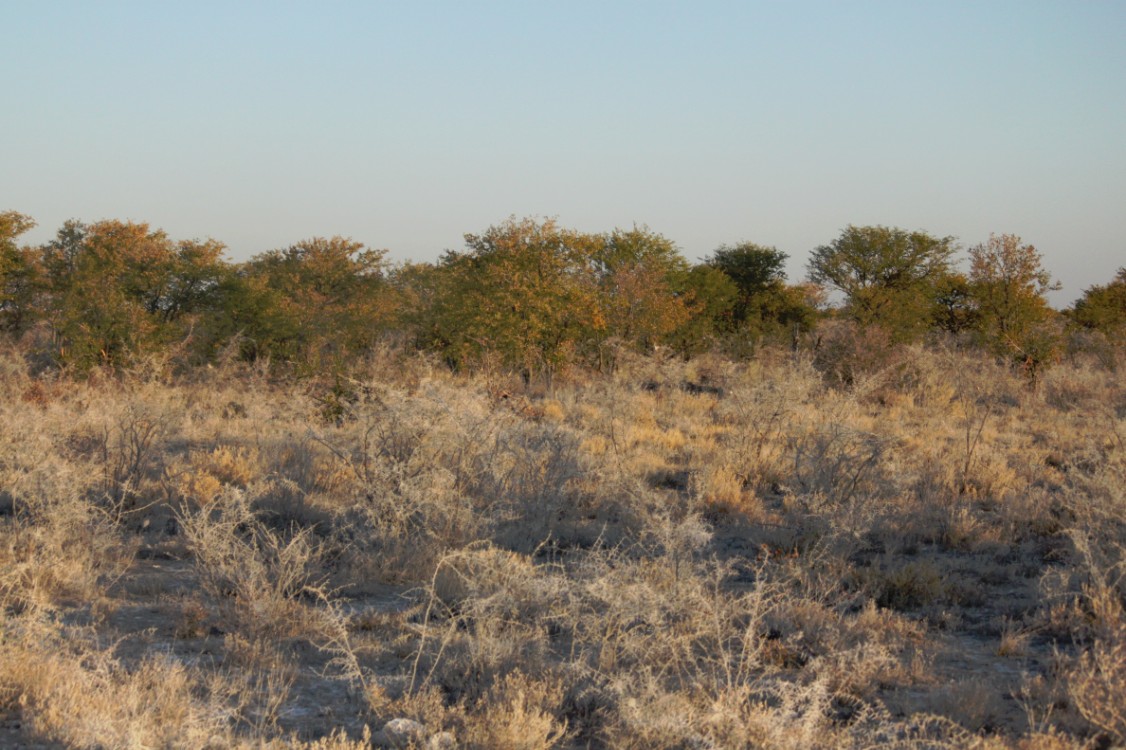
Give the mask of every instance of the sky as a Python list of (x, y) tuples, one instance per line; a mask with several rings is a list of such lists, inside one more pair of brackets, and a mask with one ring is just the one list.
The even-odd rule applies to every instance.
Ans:
[(144, 221), (178, 239), (215, 238), (237, 262), (311, 237), (341, 235), (387, 251), (393, 261), (430, 261), (509, 216), (554, 217), (564, 226), (595, 233), (642, 224), (674, 241), (690, 261), (701, 259), (723, 244), (752, 241), (787, 252), (790, 280), (804, 279), (810, 251), (837, 238), (845, 226), (879, 224), (955, 237), (964, 250), (1000, 233), (1016, 234), (1043, 252), (1044, 264), (1065, 287), (1051, 301), (1064, 306), (1126, 264), (1126, 2), (1002, 0), (776, 2), (454, 1), (89, 2), (1, 0), (0, 59), (5, 105), (0, 121), (0, 210), (18, 210), (39, 222), (23, 241), (47, 242), (67, 219)]

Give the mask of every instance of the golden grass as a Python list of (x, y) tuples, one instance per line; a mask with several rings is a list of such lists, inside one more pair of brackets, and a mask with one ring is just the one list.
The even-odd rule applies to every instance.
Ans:
[[(356, 375), (340, 409), (326, 416), (317, 382), (277, 382), (229, 367), (173, 380), (143, 372), (78, 382), (32, 379), (15, 352), (0, 360), (0, 696), (33, 736), (76, 746), (350, 747), (390, 741), (392, 718), (417, 720), (434, 747), (866, 747), (899, 742), (931, 747), (1058, 748), (1126, 742), (1122, 720), (1126, 585), (1126, 384), (1098, 362), (1074, 361), (1049, 370), (1036, 388), (977, 354), (914, 347), (888, 351), (844, 388), (827, 362), (773, 351), (750, 363), (705, 357), (689, 362), (624, 355), (611, 376), (572, 373), (541, 394), (499, 376), (455, 376), (423, 359), (385, 351)], [(343, 702), (348, 716), (323, 714), (323, 705)]]

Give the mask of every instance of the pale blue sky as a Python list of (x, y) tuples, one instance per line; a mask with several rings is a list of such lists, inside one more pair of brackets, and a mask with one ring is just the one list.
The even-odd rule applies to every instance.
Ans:
[(790, 278), (801, 279), (810, 249), (833, 240), (846, 224), (883, 224), (956, 236), (964, 247), (985, 241), (990, 232), (1019, 234), (1044, 252), (1048, 268), (1066, 285), (1054, 300), (1063, 305), (1126, 263), (1126, 2), (531, 2), (81, 2), (0, 0), (0, 61), (5, 99), (0, 209), (27, 212), (41, 224), (27, 239), (45, 241), (67, 218), (145, 220), (176, 238), (215, 237), (239, 260), (313, 236), (341, 234), (390, 251), (393, 260), (428, 260), (510, 215), (556, 216), (562, 224), (591, 232), (644, 223), (675, 241), (692, 261), (723, 244), (749, 239), (790, 253)]

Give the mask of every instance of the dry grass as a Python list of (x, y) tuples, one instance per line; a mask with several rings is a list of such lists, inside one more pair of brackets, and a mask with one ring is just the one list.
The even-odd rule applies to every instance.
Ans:
[(771, 351), (750, 362), (621, 357), (612, 375), (559, 378), (550, 394), (527, 390), (501, 373), (455, 377), (422, 357), (382, 351), (345, 386), (270, 381), (262, 372), (220, 367), (173, 381), (156, 370), (78, 382), (32, 379), (17, 352), (0, 357), (0, 698), (25, 728), (0, 742), (53, 741), (76, 747), (358, 747), (399, 742), (399, 729), (432, 746), (529, 748), (1092, 747), (1126, 743), (1126, 650), (1126, 388), (1105, 361), (1076, 358), (1047, 372), (1036, 388), (979, 355), (923, 348), (898, 349), (842, 329), (816, 360)]

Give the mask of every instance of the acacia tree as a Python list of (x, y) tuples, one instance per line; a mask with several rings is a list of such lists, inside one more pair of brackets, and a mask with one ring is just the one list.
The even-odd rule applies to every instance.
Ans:
[(393, 296), (385, 278), (385, 251), (369, 249), (364, 244), (340, 237), (306, 239), (286, 248), (259, 254), (238, 269), (225, 288), (228, 333), (242, 336), (244, 344), (243, 355), (249, 358), (269, 356), (313, 369), (335, 366), (368, 349), (384, 330), (394, 307)]
[(878, 325), (884, 328), (898, 341), (916, 338), (928, 329), (933, 322), (935, 297), (940, 281), (949, 274), (951, 259), (956, 250), (953, 237), (937, 238), (926, 233), (879, 226), (856, 227), (849, 225), (833, 243), (815, 248), (807, 269), (811, 280), (835, 289), (845, 295), (845, 312), (860, 325)]
[(394, 301), (395, 308), (390, 325), (397, 333), (421, 348), (437, 348), (438, 334), (435, 315), (439, 295), (444, 282), (442, 269), (437, 264), (426, 262), (405, 262), (389, 267), (386, 272), (387, 288)]
[(571, 362), (582, 344), (603, 332), (607, 325), (597, 295), (598, 287), (594, 259), (602, 239), (559, 227), (553, 220), (512, 219), (478, 235), (466, 234), (466, 252), (449, 252), (442, 258), (430, 332), (431, 343), (442, 351), (453, 365), (465, 364), (486, 355), (495, 355), (504, 365), (520, 370), (527, 383), (534, 375), (543, 375), (550, 385), (553, 374)]
[(604, 327), (599, 338), (599, 365), (603, 365), (605, 345), (614, 340), (644, 351), (666, 340), (686, 323), (691, 314), (684, 291), (688, 264), (670, 240), (643, 227), (635, 227), (630, 230), (617, 229), (601, 237), (594, 245), (593, 261)]
[(673, 339), (677, 349), (684, 355), (695, 354), (715, 346), (719, 340), (734, 328), (734, 309), (739, 297), (739, 288), (727, 274), (717, 268), (706, 263), (701, 263), (692, 267), (686, 275), (684, 283), (684, 294), (690, 313), (688, 320), (674, 333)]
[(1085, 290), (1082, 297), (1076, 302), (1068, 314), (1073, 323), (1084, 328), (1101, 332), (1113, 342), (1126, 343), (1126, 267), (1118, 269), (1115, 279), (1105, 285), (1095, 285)]
[(1052, 312), (1048, 305), (1046, 294), (1061, 287), (1042, 266), (1042, 256), (1033, 245), (1022, 244), (1020, 236), (991, 234), (989, 240), (970, 249), (971, 268), (969, 278), (970, 292), (977, 311), (979, 330), (986, 344), (996, 352), (1009, 354), (1030, 365), (1040, 365), (1050, 354), (1051, 342), (1037, 335), (1037, 327), (1051, 318)]
[(773, 247), (767, 247), (748, 242), (743, 242), (733, 246), (724, 245), (715, 250), (705, 263), (722, 271), (736, 284), (740, 294), (740, 303), (746, 305), (751, 298), (777, 288), (786, 281), (785, 263), (788, 257), (786, 253), (780, 251)]
[(45, 273), (44, 309), (58, 340), (60, 359), (81, 369), (97, 364), (119, 367), (138, 354), (156, 351), (174, 341), (188, 341), (197, 318), (212, 301), (223, 271), (222, 245), (213, 241), (186, 241), (174, 244), (162, 230), (151, 230), (147, 224), (109, 220), (87, 225), (71, 220), (61, 228), (54, 241), (38, 249), (38, 256)]
[(938, 280), (935, 290), (935, 308), (933, 324), (938, 330), (957, 335), (976, 330), (980, 323), (977, 307), (974, 301), (969, 279), (964, 273), (949, 273), (945, 278)]
[(803, 288), (786, 285), (785, 265), (788, 255), (776, 249), (749, 242), (745, 242), (732, 246), (722, 245), (705, 261), (708, 265), (721, 271), (731, 279), (738, 291), (729, 318), (729, 332), (740, 335), (749, 334), (756, 339), (769, 336), (777, 337), (792, 335), (794, 328), (803, 331), (811, 329), (816, 310), (806, 302)]
[(34, 227), (36, 223), (29, 217), (14, 211), (0, 212), (0, 330), (15, 334), (22, 333), (34, 313), (32, 307), (39, 275), (39, 269), (33, 253), (18, 246), (16, 242), (17, 238)]

